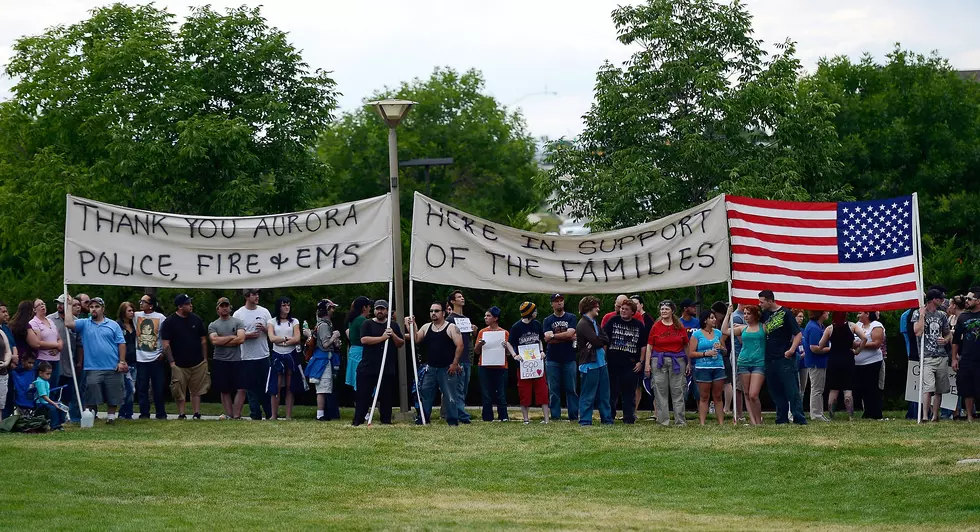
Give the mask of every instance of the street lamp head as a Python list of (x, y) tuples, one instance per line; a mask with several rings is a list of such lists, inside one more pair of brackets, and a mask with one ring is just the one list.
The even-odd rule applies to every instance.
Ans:
[(375, 101), (367, 102), (367, 105), (373, 105), (380, 116), (390, 128), (395, 128), (406, 115), (408, 111), (416, 102), (408, 100), (394, 99), (387, 99)]

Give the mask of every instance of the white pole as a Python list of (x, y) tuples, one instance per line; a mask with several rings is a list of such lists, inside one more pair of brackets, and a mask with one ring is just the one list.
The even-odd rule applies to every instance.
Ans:
[[(416, 359), (415, 335), (411, 327), (407, 327), (410, 338), (413, 375), (415, 380), (416, 392), (419, 408), (419, 416), (423, 425), (427, 424), (420, 394), (420, 384), (418, 378), (418, 369)], [(410, 274), (409, 283), (408, 316), (412, 316), (412, 311), (414, 295), (414, 281)], [(418, 327), (416, 322), (413, 326)]]
[[(381, 364), (381, 370), (379, 374), (367, 421), (369, 427), (372, 423), (373, 416), (378, 398), (381, 392), (382, 378), (384, 373), (388, 348), (391, 341), (390, 339), (386, 339), (383, 348), (383, 352)], [(389, 281), (388, 296), (387, 301), (389, 305), (389, 311), (387, 315), (386, 328), (390, 328), (391, 322), (391, 299), (393, 287), (393, 283)]]
[[(69, 361), (71, 365), (71, 369), (74, 389), (78, 403), (80, 413), (84, 411), (84, 406), (82, 402), (77, 377), (77, 368), (75, 367), (72, 346), (70, 339), (74, 331), (67, 331), (69, 338), (68, 345)], [(72, 312), (72, 306), (68, 304), (69, 299), (67, 284), (64, 284), (64, 291), (63, 289), (65, 312)]]
[[(913, 193), (912, 198), (912, 215), (913, 225), (916, 231), (913, 244), (915, 251), (916, 258), (915, 263), (917, 272), (918, 292), (918, 301), (923, 301), (924, 295), (924, 287), (922, 263), (921, 236), (921, 231), (917, 198), (917, 193)], [(919, 395), (919, 405), (917, 411), (917, 425), (922, 422), (924, 406), (923, 401), (923, 384), (924, 354), (925, 330), (923, 330), (921, 335), (919, 353), (920, 362), (919, 381), (918, 385)]]

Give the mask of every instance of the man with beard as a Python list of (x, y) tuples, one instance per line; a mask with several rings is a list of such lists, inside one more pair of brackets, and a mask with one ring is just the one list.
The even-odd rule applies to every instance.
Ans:
[(557, 293), (551, 296), (552, 314), (546, 317), (543, 324), (546, 353), (546, 374), (549, 390), (549, 403), (551, 419), (556, 421), (561, 415), (561, 393), (563, 389), (566, 397), (568, 420), (573, 422), (578, 420), (579, 397), (576, 389), (577, 371), (575, 345), (577, 318), (575, 314), (565, 311), (565, 297)]
[[(372, 399), (372, 392), (377, 384), (379, 375), (383, 372), (384, 376), (377, 392), (382, 424), (392, 424), (392, 407), (391, 388), (396, 379), (396, 367), (397, 349), (405, 344), (398, 324), (393, 321), (388, 324), (388, 302), (379, 299), (374, 305), (374, 318), (366, 321), (361, 325), (361, 342), (363, 347), (362, 358), (357, 369), (357, 398), (355, 402), (356, 407), (352, 424), (357, 427), (362, 424), (369, 412)], [(392, 345), (388, 346), (384, 367), (382, 367), (382, 359), (385, 355), (385, 343), (390, 339)]]

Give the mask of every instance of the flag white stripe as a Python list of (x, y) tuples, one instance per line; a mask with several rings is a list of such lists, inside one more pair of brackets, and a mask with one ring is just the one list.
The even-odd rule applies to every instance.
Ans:
[(799, 271), (832, 272), (850, 272), (873, 271), (908, 265), (912, 263), (913, 257), (905, 257), (897, 259), (891, 259), (880, 261), (860, 263), (805, 263), (797, 261), (786, 261), (770, 257), (745, 254), (741, 253), (734, 253), (731, 260), (736, 263), (743, 263), (782, 267)]
[(738, 271), (732, 272), (733, 280), (798, 285), (818, 288), (851, 288), (856, 289), (884, 287), (909, 282), (917, 282), (917, 275), (913, 272), (882, 278), (872, 278), (857, 280), (816, 280), (795, 276)]
[(726, 201), (728, 210), (752, 215), (793, 220), (837, 220), (837, 215), (836, 209), (822, 210), (786, 210), (752, 206)]
[(731, 239), (731, 245), (742, 245), (758, 247), (777, 252), (805, 254), (810, 255), (826, 255), (838, 257), (838, 250), (837, 246), (824, 246), (788, 244), (768, 242), (757, 239), (738, 236), (733, 236)]
[[(865, 308), (872, 309), (877, 306), (892, 303), (919, 299), (915, 290), (879, 296), (848, 297), (801, 293), (776, 293), (777, 302), (785, 306), (790, 306), (794, 303), (800, 303), (859, 306)], [(732, 292), (734, 298), (758, 300), (758, 291), (734, 288)]]
[(837, 237), (837, 230), (834, 228), (814, 228), (792, 227), (779, 226), (748, 222), (744, 220), (736, 218), (729, 218), (729, 226), (732, 228), (742, 228), (751, 230), (760, 233), (787, 236), (814, 237)]

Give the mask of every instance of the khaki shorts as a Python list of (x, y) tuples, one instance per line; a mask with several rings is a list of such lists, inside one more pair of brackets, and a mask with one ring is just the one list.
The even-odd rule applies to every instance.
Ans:
[(923, 393), (930, 393), (945, 394), (950, 392), (949, 379), (949, 366), (945, 357), (930, 357), (923, 360)]
[(180, 398), (186, 398), (188, 390), (192, 396), (202, 396), (206, 394), (210, 388), (211, 382), (207, 361), (203, 361), (199, 364), (191, 368), (181, 368), (176, 366), (172, 367), (172, 378), (170, 386), (172, 395), (175, 399)]

